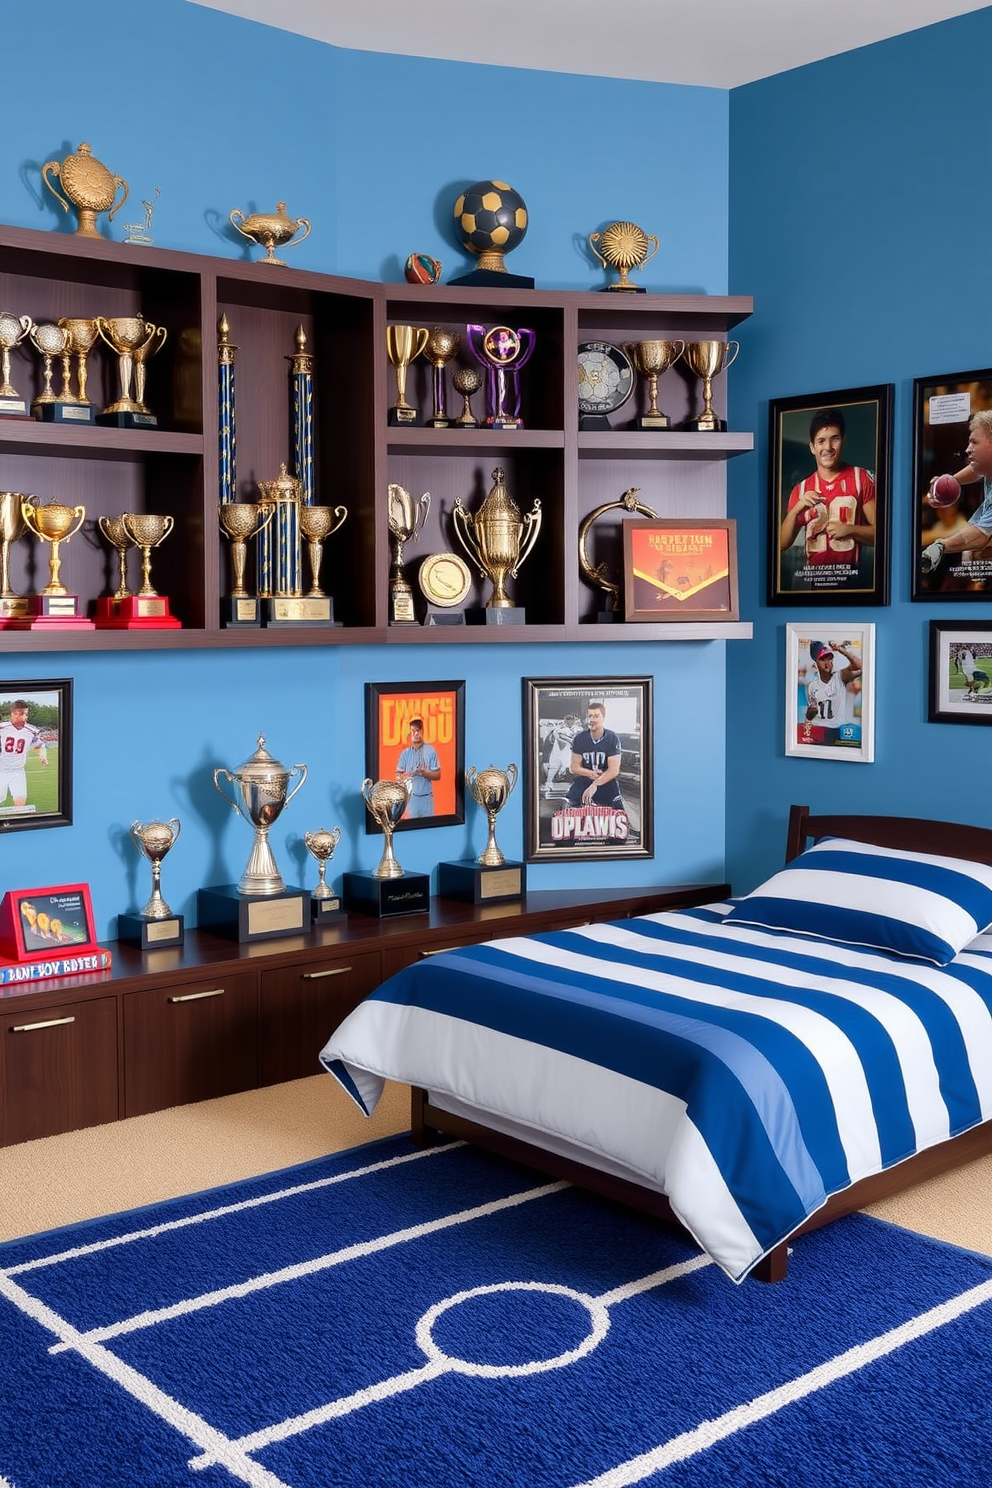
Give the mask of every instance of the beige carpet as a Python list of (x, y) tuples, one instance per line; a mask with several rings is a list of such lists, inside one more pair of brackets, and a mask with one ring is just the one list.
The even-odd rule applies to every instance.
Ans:
[[(0, 1149), (0, 1240), (10, 1239), (223, 1184), (317, 1158), (325, 1154), (409, 1129), (409, 1093), (405, 1086), (389, 1085), (374, 1117), (366, 1120), (329, 1076), (319, 1075), (303, 1080)], [(943, 1240), (992, 1254), (992, 1157), (987, 1157), (871, 1207), (869, 1213)]]

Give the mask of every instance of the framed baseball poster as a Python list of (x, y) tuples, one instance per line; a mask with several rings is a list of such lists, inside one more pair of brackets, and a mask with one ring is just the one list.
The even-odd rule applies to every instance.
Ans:
[(928, 722), (992, 725), (992, 622), (972, 622), (930, 621), (929, 699)]
[[(366, 683), (366, 776), (372, 780), (412, 781), (409, 803), (394, 830), (443, 826), (464, 823), (464, 681)], [(374, 833), (381, 831), (370, 814), (366, 811), (366, 832)]]
[(785, 753), (796, 757), (871, 762), (874, 756), (874, 624), (839, 624), (833, 621), (817, 630), (808, 623), (786, 625), (786, 708)]
[(72, 819), (72, 681), (68, 679), (26, 681), (0, 681), (0, 832), (71, 825)]
[(524, 679), (524, 770), (526, 859), (530, 862), (653, 857), (653, 681), (651, 676)]
[[(992, 369), (915, 379), (914, 386), (913, 542), (911, 570), (912, 600), (988, 601), (992, 596), (992, 547), (983, 546), (983, 533), (974, 529), (974, 519), (992, 504), (988, 494), (992, 489), (980, 476), (992, 473)], [(986, 469), (974, 471), (976, 479), (957, 480), (973, 470), (968, 452), (972, 418), (982, 413), (989, 421), (976, 436), (982, 447), (975, 457)], [(969, 534), (978, 540), (978, 546), (969, 546)]]

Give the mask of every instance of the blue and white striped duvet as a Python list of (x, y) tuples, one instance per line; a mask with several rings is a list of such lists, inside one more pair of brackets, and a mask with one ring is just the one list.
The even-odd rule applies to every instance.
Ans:
[(492, 1121), (662, 1190), (698, 1243), (736, 1280), (836, 1192), (992, 1116), (992, 933), (978, 937), (946, 968), (926, 967), (826, 940), (724, 923), (731, 903), (548, 934), (501, 940), (433, 956), (389, 979), (344, 1021), (321, 1052), (321, 1060), (367, 1112), (375, 1108), (385, 1078), (425, 1087), (439, 1099)]

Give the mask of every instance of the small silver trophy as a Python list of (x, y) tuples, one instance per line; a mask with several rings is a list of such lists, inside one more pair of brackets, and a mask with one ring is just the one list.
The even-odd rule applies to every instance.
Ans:
[(321, 828), (314, 832), (309, 831), (304, 834), (304, 845), (318, 863), (318, 884), (312, 892), (311, 905), (311, 917), (314, 922), (320, 922), (329, 917), (340, 913), (340, 901), (326, 882), (326, 870), (341, 837), (341, 829), (337, 827), (330, 831)]
[(137, 850), (150, 862), (152, 871), (152, 893), (139, 915), (118, 915), (118, 935), (121, 940), (145, 950), (183, 944), (184, 921), (182, 916), (174, 914), (161, 894), (161, 864), (179, 837), (182, 826), (178, 818), (172, 818), (168, 822), (156, 821), (145, 823), (136, 820), (130, 825), (129, 834)]

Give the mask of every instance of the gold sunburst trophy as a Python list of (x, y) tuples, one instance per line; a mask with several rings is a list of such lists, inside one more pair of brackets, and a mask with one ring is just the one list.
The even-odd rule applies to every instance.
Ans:
[(644, 286), (631, 282), (629, 275), (631, 270), (642, 268), (653, 257), (660, 247), (660, 241), (655, 235), (645, 233), (637, 224), (626, 221), (618, 221), (612, 223), (601, 232), (592, 233), (589, 238), (590, 247), (605, 268), (617, 270), (619, 279), (603, 287), (608, 291), (632, 293), (644, 293)]
[[(41, 167), (42, 180), (67, 213), (72, 205), (78, 213), (77, 236), (100, 239), (104, 237), (97, 225), (97, 214), (107, 212), (109, 222), (124, 204), (128, 195), (128, 183), (112, 172), (95, 157), (89, 144), (83, 141), (77, 151), (60, 162), (52, 160)], [(60, 181), (62, 193), (53, 185), (50, 175)], [(123, 193), (117, 201), (118, 190)]]

